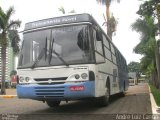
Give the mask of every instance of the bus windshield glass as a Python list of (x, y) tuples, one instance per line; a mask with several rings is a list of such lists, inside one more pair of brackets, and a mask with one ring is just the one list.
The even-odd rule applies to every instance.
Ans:
[(77, 25), (75, 26), (66, 26), (49, 29), (38, 30), (36, 31), (32, 31), (24, 33), (24, 35), (23, 39), (24, 39), (19, 59), (19, 67), (38, 67), (51, 66), (64, 65), (81, 64), (85, 64), (92, 63), (95, 61), (93, 55), (94, 53), (92, 44), (90, 38), (89, 29), (89, 25)]

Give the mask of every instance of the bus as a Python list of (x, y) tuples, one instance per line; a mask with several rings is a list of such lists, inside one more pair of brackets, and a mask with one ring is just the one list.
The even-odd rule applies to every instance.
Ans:
[(86, 13), (81, 14), (77, 14), (57, 17), (26, 23), (23, 33), (23, 42), (21, 47), (21, 51), (19, 55), (19, 61), (17, 70), (18, 74), (17, 87), (16, 85), (18, 98), (27, 99), (31, 99), (46, 102), (49, 107), (55, 107), (59, 106), (61, 101), (86, 100), (94, 99), (98, 105), (103, 106), (107, 106), (111, 95), (119, 93), (124, 93), (128, 88), (128, 74), (126, 62), (125, 58), (123, 56), (91, 15)]

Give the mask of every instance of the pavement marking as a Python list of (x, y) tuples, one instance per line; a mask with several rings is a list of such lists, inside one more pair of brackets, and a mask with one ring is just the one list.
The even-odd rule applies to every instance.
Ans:
[(17, 97), (17, 95), (0, 95), (0, 98), (12, 98)]

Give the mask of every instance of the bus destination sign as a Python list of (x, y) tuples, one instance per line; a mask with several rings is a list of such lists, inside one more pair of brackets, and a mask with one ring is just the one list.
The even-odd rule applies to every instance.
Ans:
[(66, 24), (78, 22), (82, 22), (89, 21), (89, 16), (90, 15), (86, 14), (81, 15), (83, 14), (77, 14), (79, 15), (74, 15), (59, 17), (51, 18), (37, 21), (33, 22), (26, 23), (25, 28), (25, 30), (27, 30), (39, 28), (49, 26), (59, 25), (62, 24)]

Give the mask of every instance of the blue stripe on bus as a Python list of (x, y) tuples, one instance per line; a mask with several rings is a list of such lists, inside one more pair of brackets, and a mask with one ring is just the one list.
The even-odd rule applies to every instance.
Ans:
[[(91, 97), (95, 97), (95, 82), (93, 81), (86, 81), (88, 82), (74, 83), (69, 83), (53, 85), (39, 85), (35, 84), (29, 85), (17, 85), (17, 94), (19, 98), (25, 98), (39, 100), (51, 99), (60, 100), (70, 100), (86, 98)], [(71, 87), (76, 87), (78, 86), (84, 88), (84, 90), (71, 90), (70, 86)]]

